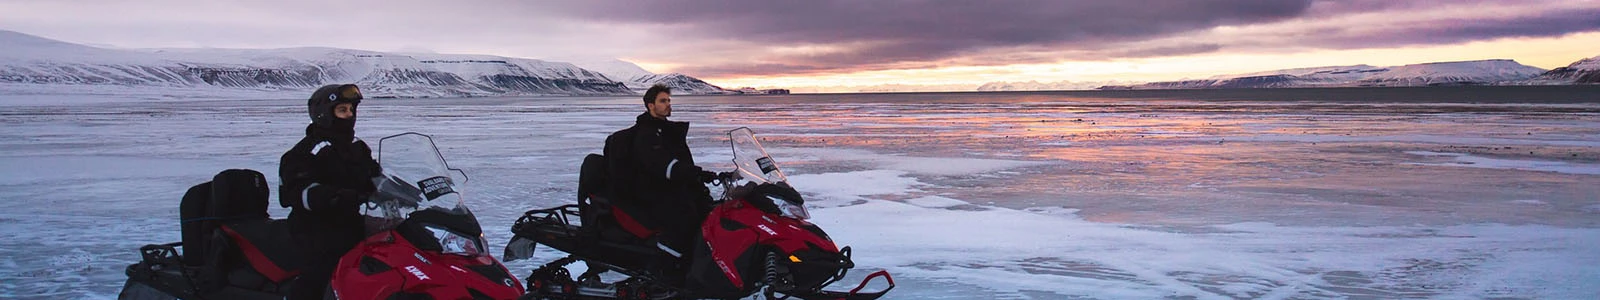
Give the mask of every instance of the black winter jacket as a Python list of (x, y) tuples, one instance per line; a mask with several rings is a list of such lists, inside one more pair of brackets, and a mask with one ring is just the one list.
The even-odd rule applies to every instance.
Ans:
[(376, 190), (371, 178), (382, 174), (379, 165), (372, 157), (371, 149), (366, 143), (348, 133), (343, 134), (311, 125), (307, 129), (307, 136), (282, 156), (280, 166), (280, 206), (293, 208), (289, 220), (293, 231), (358, 228), (363, 224), (357, 210), (359, 204), (365, 201), (364, 197)]
[[(689, 226), (709, 211), (710, 199), (708, 191), (698, 177), (703, 168), (696, 166), (685, 139), (690, 123), (657, 119), (646, 113), (637, 116), (635, 125), (612, 134), (607, 139), (604, 151), (608, 161), (611, 193), (617, 206), (628, 211), (647, 226), (654, 227), (681, 225)], [(643, 216), (636, 212), (646, 212)]]

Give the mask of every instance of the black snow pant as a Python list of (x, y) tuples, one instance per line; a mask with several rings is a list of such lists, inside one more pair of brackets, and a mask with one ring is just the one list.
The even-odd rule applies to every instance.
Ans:
[(669, 285), (681, 287), (689, 266), (695, 254), (697, 241), (701, 241), (700, 236), (701, 225), (709, 211), (709, 205), (678, 205), (670, 208), (658, 208), (671, 216), (662, 222), (661, 231), (658, 235), (658, 241), (679, 253), (682, 257), (669, 258), (663, 256), (664, 261), (655, 262), (655, 267), (661, 272), (665, 280)]
[(293, 233), (295, 241), (298, 245), (305, 263), (301, 268), (301, 272), (291, 287), (288, 299), (293, 300), (304, 300), (323, 299), (330, 282), (333, 273), (341, 257), (348, 252), (364, 238), (364, 229), (359, 225), (353, 226), (341, 225), (318, 228), (295, 228)]

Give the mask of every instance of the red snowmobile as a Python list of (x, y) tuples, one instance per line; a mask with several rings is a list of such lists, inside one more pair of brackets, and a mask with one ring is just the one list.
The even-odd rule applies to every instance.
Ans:
[[(428, 135), (405, 133), (380, 139), (378, 157), (385, 175), (374, 180), (378, 188), (362, 209), (369, 236), (341, 258), (326, 295), (340, 299), (512, 299), (524, 294), (523, 286), (488, 252), (475, 216), (464, 206), (451, 175), (459, 170), (450, 169)], [(119, 299), (284, 299), (298, 272), (298, 259), (285, 219), (271, 220), (266, 213), (268, 190), (261, 173), (249, 170), (230, 170), (216, 176), (213, 181), (191, 188), (181, 204), (183, 242), (141, 247), (142, 261), (127, 267), (128, 280)]]
[[(877, 299), (894, 287), (893, 279), (883, 270), (865, 277), (855, 289), (847, 292), (822, 290), (826, 286), (843, 278), (853, 266), (850, 247), (839, 248), (818, 225), (811, 223), (802, 198), (747, 127), (729, 131), (736, 171), (719, 174), (715, 184), (723, 189), (722, 195), (702, 224), (693, 250), (683, 254), (661, 244), (656, 231), (639, 223), (630, 211), (605, 197), (605, 158), (591, 153), (581, 166), (578, 203), (526, 212), (513, 226), (514, 239), (506, 247), (505, 261), (529, 258), (538, 244), (564, 252), (569, 255), (541, 266), (526, 278), (528, 294), (522, 299), (656, 299), (679, 298), (740, 298), (759, 293), (769, 299), (794, 298), (809, 299)], [(591, 269), (613, 270), (628, 277), (612, 282), (584, 282), (590, 278), (573, 279), (566, 266), (581, 261)], [(860, 291), (876, 277), (884, 277), (888, 286), (876, 292)]]

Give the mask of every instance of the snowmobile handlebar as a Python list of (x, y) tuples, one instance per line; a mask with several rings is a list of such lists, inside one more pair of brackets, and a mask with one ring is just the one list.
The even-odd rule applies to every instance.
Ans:
[(718, 172), (713, 183), (714, 185), (721, 186), (725, 186), (733, 183), (741, 178), (738, 172)]

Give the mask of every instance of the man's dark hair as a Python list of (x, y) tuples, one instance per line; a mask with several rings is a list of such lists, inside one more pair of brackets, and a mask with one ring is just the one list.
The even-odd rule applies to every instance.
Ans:
[(662, 93), (671, 94), (671, 88), (662, 84), (657, 84), (650, 87), (644, 94), (643, 99), (644, 103), (653, 103), (658, 95)]

